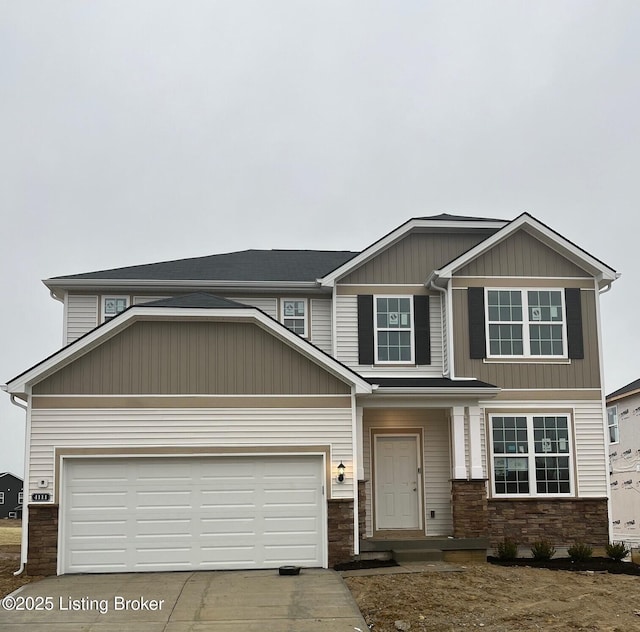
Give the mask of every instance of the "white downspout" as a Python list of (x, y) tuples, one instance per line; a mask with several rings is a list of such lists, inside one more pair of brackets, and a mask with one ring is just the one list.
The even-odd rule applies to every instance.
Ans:
[(434, 276), (428, 282), (428, 288), (438, 291), (441, 297), (441, 301), (446, 301), (446, 310), (447, 318), (443, 317), (442, 305), (445, 303), (441, 303), (441, 319), (442, 335), (444, 339), (445, 327), (447, 332), (447, 346), (446, 350), (447, 358), (447, 373), (446, 375), (452, 379), (453, 372), (451, 350), (452, 343), (451, 336), (452, 332), (448, 328), (449, 305), (448, 300), (448, 294), (447, 290), (436, 285), (434, 281)]
[[(28, 458), (29, 442), (27, 429), (25, 429), (25, 460), (24, 471), (23, 492), (22, 530), (21, 539), (21, 551), (20, 566), (18, 570), (13, 573), (14, 577), (20, 575), (25, 571), (26, 559), (28, 527), (28, 512), (26, 499), (28, 499), (28, 470)], [(17, 401), (14, 394), (10, 394), (11, 403), (25, 411), (26, 420), (27, 426), (29, 415), (27, 406)], [(2, 390), (7, 390), (4, 385)], [(25, 495), (25, 488), (27, 492)]]

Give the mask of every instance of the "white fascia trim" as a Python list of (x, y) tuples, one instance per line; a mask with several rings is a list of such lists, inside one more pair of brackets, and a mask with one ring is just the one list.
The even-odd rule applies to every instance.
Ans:
[(375, 393), (376, 397), (392, 395), (407, 396), (405, 395), (417, 396), (415, 395), (443, 398), (454, 396), (459, 399), (467, 397), (476, 400), (479, 398), (493, 398), (502, 390), (499, 388), (492, 389), (486, 388), (473, 388), (455, 387), (441, 388), (385, 387), (379, 386)]
[(412, 230), (416, 228), (449, 228), (488, 229), (495, 228), (499, 229), (505, 226), (508, 222), (500, 221), (476, 221), (470, 220), (448, 221), (431, 220), (411, 219), (365, 249), (359, 254), (327, 275), (317, 280), (324, 287), (331, 287), (335, 284), (336, 280), (351, 270), (361, 265), (403, 237)]
[(218, 309), (202, 308), (166, 308), (135, 306), (130, 308), (115, 318), (105, 323), (75, 342), (69, 345), (7, 384), (7, 391), (11, 393), (24, 393), (36, 379), (39, 381), (111, 338), (138, 320), (209, 320), (254, 322), (258, 325), (333, 374), (353, 385), (357, 394), (371, 393), (371, 385), (355, 373), (256, 308), (222, 308)]
[(218, 289), (226, 291), (236, 289), (254, 289), (258, 291), (267, 291), (292, 290), (296, 289), (307, 291), (319, 288), (317, 281), (245, 281), (223, 280), (165, 280), (131, 279), (46, 279), (42, 281), (54, 294), (59, 290), (69, 289), (80, 290), (98, 290), (104, 288), (125, 288), (133, 290), (154, 289), (175, 290), (180, 291), (199, 288)]
[(554, 245), (557, 251), (563, 251), (564, 257), (568, 255), (573, 259), (597, 271), (597, 277), (600, 284), (605, 284), (614, 280), (619, 277), (618, 273), (579, 248), (541, 223), (531, 216), (525, 213), (506, 225), (501, 229), (459, 257), (455, 259), (443, 268), (434, 272), (433, 276), (438, 277), (451, 278), (454, 272), (485, 252), (514, 232), (524, 226), (529, 226), (537, 231), (549, 241), (548, 245)]

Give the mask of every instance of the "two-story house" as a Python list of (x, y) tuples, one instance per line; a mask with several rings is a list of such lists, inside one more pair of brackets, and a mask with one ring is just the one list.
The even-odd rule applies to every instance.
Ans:
[(13, 518), (20, 518), (22, 513), (23, 493), (23, 480), (17, 476), (9, 472), (0, 473), (0, 519)]
[(616, 541), (622, 541), (633, 547), (640, 545), (640, 378), (610, 393), (606, 398), (609, 435), (609, 445), (612, 528), (612, 538)]
[(579, 540), (602, 546), (608, 541), (608, 468), (602, 373), (599, 296), (619, 276), (613, 269), (526, 213), (509, 221), (445, 215), (411, 219), (360, 252), (252, 250), (46, 279), (45, 284), (64, 307), (64, 348), (8, 382), (4, 390), (27, 403), (27, 487), (29, 495), (23, 560), (31, 572), (52, 573), (261, 568), (290, 564), (325, 567), (371, 549), (393, 549), (402, 543), (482, 556), (507, 535), (523, 546), (543, 537), (562, 547)]

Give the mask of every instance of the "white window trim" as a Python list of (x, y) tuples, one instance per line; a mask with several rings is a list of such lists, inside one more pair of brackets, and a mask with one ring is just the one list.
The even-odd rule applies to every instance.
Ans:
[[(607, 437), (609, 440), (609, 445), (614, 445), (618, 444), (620, 439), (619, 436), (619, 421), (617, 409), (617, 405), (607, 407), (607, 423), (608, 433)], [(615, 424), (612, 424), (609, 423), (609, 410), (615, 410)], [(610, 441), (611, 432), (611, 428), (615, 425), (616, 431), (617, 441)]]
[[(304, 330), (303, 334), (297, 334), (305, 338), (309, 338), (309, 300), (306, 298), (285, 297), (280, 299), (280, 322), (284, 325), (285, 316), (284, 311), (285, 302), (289, 301), (302, 302), (304, 303), (304, 317), (293, 317), (293, 318), (298, 320), (302, 319), (304, 324)], [(287, 319), (291, 319), (292, 317), (287, 317)]]
[(109, 319), (113, 318), (117, 315), (107, 317), (105, 310), (105, 306), (106, 300), (111, 299), (125, 299), (127, 308), (131, 306), (130, 296), (126, 295), (103, 295), (101, 298), (101, 322), (104, 322)]
[[(554, 360), (568, 360), (567, 322), (564, 291), (559, 287), (545, 288), (541, 287), (511, 288), (490, 287), (485, 289), (485, 327), (486, 353), (488, 359), (517, 359), (526, 358)], [(528, 314), (528, 291), (542, 292), (551, 291), (560, 293), (562, 313), (562, 322), (547, 323), (546, 320), (543, 324), (562, 324), (562, 333), (563, 355), (539, 355), (531, 353), (529, 326), (537, 321), (529, 321)], [(521, 292), (523, 321), (489, 321), (488, 293), (491, 291), (517, 291)], [(521, 324), (523, 337), (523, 355), (507, 355), (491, 354), (490, 347), (490, 324)]]
[[(566, 412), (557, 412), (550, 410), (543, 410), (535, 412), (522, 412), (506, 410), (489, 414), (488, 430), (490, 451), (489, 460), (489, 472), (491, 484), (491, 497), (497, 499), (507, 498), (515, 499), (532, 498), (560, 498), (575, 497), (576, 493), (574, 467), (575, 443), (573, 437), (573, 431), (572, 416)], [(568, 462), (570, 491), (566, 493), (540, 493), (536, 492), (535, 463), (536, 456), (546, 456), (534, 451), (533, 418), (538, 416), (563, 417), (567, 419), (567, 427), (569, 442), (569, 452), (560, 454), (554, 453), (549, 456), (568, 456)], [(506, 454), (495, 454), (493, 436), (493, 419), (497, 417), (525, 417), (527, 421), (527, 438), (529, 449), (527, 454), (516, 453), (512, 455)], [(529, 493), (497, 493), (495, 484), (494, 461), (495, 457), (499, 458), (503, 457), (507, 458), (511, 457), (528, 458), (529, 486)]]
[[(399, 295), (386, 294), (382, 295), (373, 295), (374, 342), (374, 363), (377, 365), (415, 365), (415, 333), (414, 312), (413, 295)], [(410, 326), (408, 329), (404, 328), (397, 328), (391, 329), (383, 327), (382, 331), (409, 331), (410, 335), (410, 360), (388, 360), (380, 361), (378, 358), (378, 336), (377, 313), (377, 299), (387, 299), (389, 298), (409, 299), (410, 313)]]
[(5, 492), (0, 492), (0, 505), (3, 505), (5, 502)]
[(23, 505), (24, 495), (23, 491), (20, 491), (18, 495), (18, 503)]

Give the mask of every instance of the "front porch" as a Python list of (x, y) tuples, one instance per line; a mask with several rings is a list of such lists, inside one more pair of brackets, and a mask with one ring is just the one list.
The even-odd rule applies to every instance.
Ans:
[(453, 406), (443, 407), (396, 406), (392, 407), (367, 407), (359, 410), (358, 419), (360, 466), (358, 472), (360, 556), (382, 555), (404, 560), (465, 561), (485, 559), (489, 543), (487, 496), (483, 448), (484, 442), (484, 427), (479, 406)]

